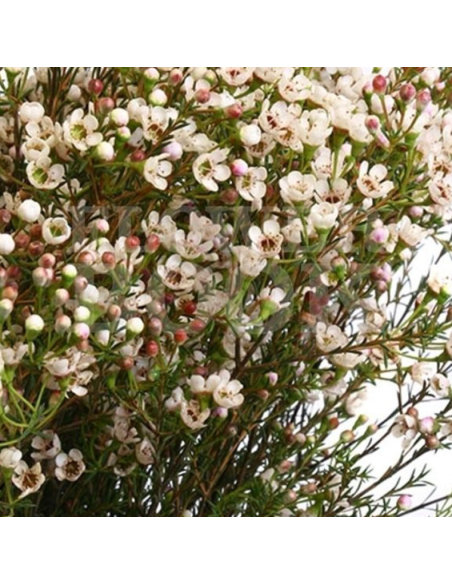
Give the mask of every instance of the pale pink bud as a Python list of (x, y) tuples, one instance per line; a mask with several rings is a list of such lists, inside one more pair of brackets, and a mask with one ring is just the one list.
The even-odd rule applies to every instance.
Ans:
[(401, 495), (398, 500), (397, 503), (398, 508), (402, 510), (410, 510), (413, 504), (413, 500), (411, 496), (409, 495)]
[(374, 115), (370, 115), (366, 120), (365, 124), (367, 129), (370, 131), (368, 132), (374, 133), (379, 130), (381, 125), (378, 117)]
[(424, 212), (423, 208), (419, 206), (413, 206), (408, 209), (408, 211), (409, 215), (413, 218), (419, 218), (423, 216)]
[(429, 89), (425, 88), (418, 93), (416, 99), (417, 110), (422, 111), (431, 103), (431, 94)]
[(214, 415), (215, 416), (220, 418), (223, 419), (227, 418), (228, 414), (228, 412), (227, 408), (219, 407), (215, 409), (213, 413)]
[(34, 284), (38, 287), (44, 287), (48, 282), (47, 274), (45, 269), (41, 267), (40, 267), (33, 269), (32, 276)]
[(70, 299), (70, 295), (68, 291), (64, 288), (60, 288), (55, 291), (55, 302), (58, 306), (62, 306)]
[(268, 380), (270, 385), (273, 386), (274, 386), (277, 384), (278, 380), (278, 374), (275, 372), (269, 372), (267, 375)]
[(388, 228), (384, 227), (379, 227), (373, 230), (370, 236), (371, 240), (376, 243), (379, 244), (385, 243), (388, 240), (389, 236), (389, 232)]
[(155, 336), (159, 336), (161, 333), (163, 329), (163, 325), (162, 321), (158, 318), (156, 317), (152, 317), (149, 322), (148, 327), (150, 332)]
[(168, 159), (172, 161), (176, 161), (180, 159), (183, 155), (183, 149), (179, 142), (175, 141), (172, 142), (164, 146), (163, 151), (164, 153), (168, 155)]
[(90, 332), (90, 328), (86, 323), (82, 322), (77, 322), (73, 327), (73, 332), (76, 337), (80, 340), (85, 340), (89, 338)]
[(246, 175), (248, 171), (248, 166), (247, 162), (242, 159), (235, 159), (231, 164), (231, 170), (233, 175), (237, 177), (242, 177)]
[(419, 431), (423, 434), (433, 434), (434, 432), (435, 423), (435, 419), (432, 417), (425, 417), (419, 421)]

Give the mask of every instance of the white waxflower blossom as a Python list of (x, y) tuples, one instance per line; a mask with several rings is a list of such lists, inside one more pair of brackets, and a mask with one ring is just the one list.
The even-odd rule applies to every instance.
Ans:
[(253, 75), (255, 67), (220, 67), (218, 72), (222, 79), (228, 84), (234, 86), (239, 86), (243, 85), (249, 81)]
[(279, 184), (281, 191), (281, 196), (285, 202), (291, 205), (297, 204), (311, 199), (314, 195), (314, 190), (316, 183), (316, 178), (310, 174), (304, 175), (298, 171), (292, 171), (287, 176), (280, 179)]
[(417, 224), (413, 223), (406, 214), (397, 225), (397, 231), (400, 239), (410, 247), (415, 247), (427, 237), (431, 232)]
[(309, 217), (315, 230), (321, 231), (325, 231), (331, 229), (335, 225), (338, 215), (338, 208), (330, 203), (324, 202), (312, 206)]
[(266, 267), (267, 261), (258, 251), (249, 248), (245, 246), (236, 246), (231, 249), (239, 262), (239, 267), (242, 274), (253, 278), (258, 276)]
[(55, 460), (56, 467), (55, 472), (55, 477), (60, 481), (66, 480), (72, 482), (76, 482), (85, 471), (86, 467), (84, 462), (82, 453), (76, 449), (71, 449), (68, 454), (64, 453), (59, 453)]
[(418, 422), (416, 418), (412, 416), (408, 415), (398, 415), (394, 421), (394, 425), (391, 431), (393, 436), (398, 438), (403, 436), (402, 446), (404, 449), (408, 448), (416, 436), (418, 431)]
[(154, 462), (155, 454), (155, 450), (149, 438), (144, 438), (143, 440), (135, 445), (135, 455), (138, 462), (140, 464), (147, 466)]
[(72, 112), (68, 120), (65, 121), (63, 125), (64, 135), (66, 142), (72, 145), (78, 150), (82, 152), (98, 145), (103, 139), (102, 133), (96, 131), (99, 126), (99, 122), (95, 116), (90, 114), (85, 115), (83, 109), (79, 108)]
[(178, 387), (172, 391), (171, 395), (165, 402), (165, 407), (169, 412), (180, 411), (182, 404), (187, 400), (185, 400), (182, 388)]
[(146, 236), (153, 234), (158, 235), (160, 241), (167, 249), (171, 249), (174, 240), (174, 236), (177, 230), (177, 226), (174, 220), (168, 215), (166, 215), (160, 218), (159, 213), (153, 210), (149, 215), (148, 219), (142, 221), (141, 226)]
[(368, 398), (368, 391), (365, 389), (352, 393), (347, 399), (345, 404), (345, 408), (347, 412), (350, 416), (355, 416), (360, 414), (362, 410), (364, 404)]
[(262, 200), (266, 193), (267, 188), (265, 182), (264, 182), (267, 177), (267, 170), (263, 167), (250, 167), (245, 175), (236, 178), (236, 189), (242, 198), (252, 203), (252, 208), (258, 210), (262, 208)]
[(244, 402), (244, 396), (239, 392), (243, 389), (243, 385), (238, 380), (230, 380), (230, 372), (226, 370), (221, 370), (218, 376), (218, 381), (213, 389), (213, 399), (219, 406), (227, 409), (239, 407)]
[(33, 223), (37, 221), (40, 215), (41, 211), (41, 207), (39, 203), (31, 199), (27, 199), (20, 204), (17, 210), (17, 214), (20, 219), (28, 223)]
[(32, 137), (23, 143), (22, 147), (22, 151), (24, 156), (27, 161), (36, 161), (42, 157), (49, 157), (50, 153), (50, 147), (48, 143), (40, 138), (36, 137)]
[(60, 164), (53, 164), (50, 158), (46, 156), (40, 156), (37, 160), (33, 160), (28, 163), (26, 170), (29, 181), (35, 188), (43, 190), (52, 190), (58, 187), (64, 179), (64, 167)]
[(231, 175), (231, 171), (228, 165), (222, 164), (226, 159), (229, 151), (226, 149), (217, 149), (211, 152), (202, 154), (196, 158), (193, 164), (193, 173), (196, 180), (207, 190), (213, 192), (217, 192), (219, 189), (217, 182), (222, 182), (228, 180)]
[(327, 325), (322, 322), (318, 322), (316, 328), (316, 342), (318, 347), (321, 351), (326, 353), (334, 351), (345, 346), (348, 342), (348, 338), (338, 326), (334, 325)]
[(369, 171), (369, 163), (365, 161), (360, 164), (359, 176), (357, 182), (357, 186), (360, 192), (365, 196), (371, 198), (378, 198), (386, 196), (394, 189), (394, 182), (385, 179), (388, 173), (387, 168), (380, 164), (374, 165)]
[(71, 229), (66, 219), (62, 217), (57, 217), (53, 218), (49, 218), (44, 221), (42, 225), (42, 236), (46, 243), (53, 245), (59, 245), (65, 242), (70, 238), (71, 234)]
[(361, 363), (365, 360), (365, 356), (358, 353), (349, 352), (345, 353), (341, 353), (333, 355), (328, 359), (337, 366), (345, 369), (349, 369), (353, 370)]
[(175, 232), (174, 237), (174, 243), (175, 251), (182, 257), (188, 260), (192, 260), (205, 255), (213, 246), (213, 241), (202, 242), (203, 236), (199, 231), (190, 231), (187, 235), (182, 229)]
[(45, 477), (42, 471), (41, 465), (39, 462), (35, 464), (30, 468), (27, 463), (21, 460), (14, 469), (14, 474), (12, 478), (13, 483), (21, 492), (18, 499), (21, 499), (33, 493), (37, 492), (45, 481)]
[(442, 374), (434, 374), (430, 381), (431, 386), (436, 395), (443, 398), (448, 397), (450, 394), (451, 385), (448, 378)]
[(424, 381), (429, 381), (434, 374), (435, 370), (433, 363), (420, 361), (412, 365), (410, 372), (413, 381), (417, 383), (422, 385)]
[(168, 258), (165, 264), (157, 266), (157, 271), (164, 284), (170, 289), (180, 291), (185, 290), (189, 290), (194, 287), (197, 270), (195, 265), (189, 262), (184, 262), (180, 256), (175, 254)]
[(193, 430), (199, 430), (205, 427), (205, 421), (209, 418), (210, 414), (210, 409), (201, 410), (200, 404), (195, 400), (191, 400), (188, 402), (184, 401), (181, 405), (180, 414), (182, 420), (186, 426)]
[(449, 207), (452, 205), (452, 174), (448, 174), (444, 177), (442, 174), (438, 174), (430, 181), (428, 186), (430, 195), (433, 201), (439, 205)]
[(157, 190), (165, 190), (168, 185), (167, 177), (171, 175), (172, 171), (172, 164), (166, 159), (167, 157), (166, 153), (147, 159), (144, 166), (144, 176), (145, 180), (153, 185)]
[(311, 82), (304, 74), (299, 74), (294, 77), (290, 78), (283, 76), (281, 78), (278, 82), (278, 91), (283, 98), (284, 99), (289, 102), (305, 101), (311, 95)]
[(50, 430), (45, 430), (39, 435), (34, 437), (32, 441), (32, 447), (37, 451), (30, 456), (36, 461), (39, 462), (43, 460), (53, 460), (61, 451), (61, 442), (59, 436), (54, 432)]
[(20, 106), (19, 111), (19, 115), (21, 122), (25, 124), (29, 122), (33, 122), (38, 123), (42, 120), (45, 114), (45, 110), (41, 103), (37, 102), (25, 102)]
[(300, 136), (303, 143), (310, 146), (317, 147), (322, 146), (328, 136), (332, 133), (333, 129), (330, 125), (330, 121), (328, 113), (324, 110), (320, 109), (309, 110), (305, 110), (300, 119)]
[(281, 251), (282, 245), (284, 238), (281, 232), (279, 223), (275, 220), (268, 220), (264, 222), (262, 230), (257, 226), (251, 226), (248, 233), (252, 243), (252, 248), (260, 253), (261, 256), (265, 258), (277, 257)]
[(22, 458), (22, 452), (15, 447), (7, 447), (9, 448), (4, 448), (0, 450), (0, 467), (11, 469), (15, 469), (21, 460)]

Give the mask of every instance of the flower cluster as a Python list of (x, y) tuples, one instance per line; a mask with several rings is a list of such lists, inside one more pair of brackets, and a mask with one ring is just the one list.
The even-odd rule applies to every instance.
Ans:
[[(369, 385), (381, 379), (394, 380), (400, 406), (391, 419), (392, 434), (403, 438), (403, 450), (443, 448), (452, 432), (446, 408), (422, 419), (415, 409), (427, 394), (441, 405), (450, 394), (449, 275), (436, 265), (418, 290), (407, 290), (408, 268), (423, 240), (437, 236), (452, 216), (452, 111), (449, 107), (450, 68), (395, 68), (385, 74), (352, 68), (269, 67), (132, 67), (124, 68), (2, 68), (0, 128), (0, 499), (11, 502), (10, 483), (20, 490), (19, 499), (42, 490), (38, 505), (55, 505), (60, 514), (71, 513), (70, 483), (79, 480), (78, 513), (96, 503), (106, 513), (184, 516), (260, 514), (260, 506), (279, 516), (371, 516), (389, 501), (368, 503), (373, 482), (354, 467), (354, 453), (383, 428), (364, 417)], [(54, 482), (63, 481), (56, 502), (51, 503)], [(81, 448), (62, 452), (61, 441)], [(439, 345), (441, 359), (430, 358)], [(334, 454), (325, 454), (335, 438)], [(394, 493), (393, 513), (400, 510)]]

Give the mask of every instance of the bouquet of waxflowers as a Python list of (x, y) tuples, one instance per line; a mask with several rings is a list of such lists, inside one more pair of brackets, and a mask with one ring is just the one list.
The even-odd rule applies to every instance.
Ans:
[[(406, 67), (368, 71), (358, 68), (288, 67), (2, 67), (0, 85), (0, 516), (319, 517), (401, 517), (427, 507), (437, 516), (450, 516), (449, 492), (437, 493), (427, 477), (432, 454), (449, 449), (452, 432), (451, 396), (452, 324), (449, 222), (452, 215), (452, 68)], [(417, 261), (424, 242), (436, 249), (432, 265)], [(386, 447), (387, 464), (374, 464), (375, 456)]]

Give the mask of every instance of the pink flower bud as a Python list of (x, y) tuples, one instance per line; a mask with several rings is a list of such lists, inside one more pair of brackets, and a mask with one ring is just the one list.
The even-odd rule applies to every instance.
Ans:
[(413, 502), (412, 497), (409, 495), (401, 495), (398, 500), (397, 503), (398, 508), (402, 510), (408, 510), (412, 508)]
[(56, 260), (55, 256), (51, 253), (45, 253), (39, 260), (39, 265), (45, 268), (52, 268), (56, 265)]
[(219, 407), (214, 410), (213, 415), (222, 419), (223, 419), (227, 418), (228, 414), (228, 412), (227, 408)]
[(174, 339), (175, 343), (180, 345), (184, 344), (187, 340), (188, 336), (185, 330), (183, 329), (179, 329), (174, 332)]
[(104, 85), (103, 81), (99, 79), (94, 78), (89, 81), (88, 86), (88, 90), (92, 93), (99, 95), (102, 91), (104, 87)]
[(419, 431), (423, 434), (433, 434), (435, 425), (435, 419), (432, 417), (425, 417), (419, 421)]
[(369, 132), (374, 133), (379, 130), (381, 126), (380, 121), (378, 117), (374, 115), (369, 115), (371, 116), (368, 116), (365, 123), (366, 127), (369, 131)]
[(384, 94), (386, 90), (388, 83), (387, 78), (382, 75), (377, 75), (373, 80), (372, 85), (375, 92), (380, 94)]
[(121, 315), (122, 312), (120, 306), (114, 304), (109, 306), (107, 314), (110, 321), (114, 321), (119, 319)]
[(173, 69), (170, 73), (169, 78), (169, 82), (173, 85), (178, 85), (183, 79), (183, 72), (179, 69)]
[(417, 108), (419, 111), (423, 111), (431, 102), (431, 94), (429, 89), (426, 88), (422, 90), (417, 94), (416, 102)]
[(76, 337), (80, 340), (85, 340), (89, 338), (90, 332), (90, 328), (87, 324), (82, 322), (77, 322), (73, 327), (73, 332)]
[(413, 218), (419, 218), (423, 216), (424, 212), (423, 208), (419, 206), (412, 206), (414, 207), (410, 207), (408, 210), (409, 215)]
[(209, 89), (205, 88), (200, 88), (202, 89), (198, 89), (195, 93), (195, 98), (198, 103), (203, 104), (208, 103), (211, 97), (211, 93)]
[(160, 245), (160, 238), (155, 234), (150, 234), (147, 239), (146, 241), (145, 248), (148, 253), (153, 253), (159, 249)]
[(48, 282), (46, 270), (41, 267), (40, 267), (33, 269), (32, 276), (34, 284), (38, 287), (44, 287), (47, 283)]
[(248, 171), (248, 166), (247, 162), (242, 159), (237, 159), (231, 163), (231, 171), (234, 176), (238, 177), (242, 177), (246, 175)]
[(243, 109), (241, 105), (239, 103), (235, 103), (228, 107), (225, 110), (228, 117), (232, 119), (237, 119), (241, 117), (243, 113)]
[(62, 306), (70, 299), (70, 295), (68, 291), (64, 288), (60, 288), (55, 291), (55, 297), (54, 295), (55, 302), (58, 306)]
[(388, 240), (389, 236), (389, 232), (388, 228), (384, 227), (379, 227), (373, 230), (370, 236), (370, 239), (374, 242), (378, 244), (380, 244), (384, 243)]
[(164, 146), (163, 151), (164, 153), (168, 155), (168, 159), (172, 161), (176, 161), (183, 157), (183, 151), (182, 147), (179, 142), (175, 141), (172, 142)]
[(278, 374), (275, 372), (269, 372), (267, 375), (267, 376), (270, 386), (274, 386), (277, 384), (278, 380)]
[(408, 103), (413, 100), (416, 94), (416, 90), (414, 86), (410, 83), (408, 83), (403, 85), (400, 89), (400, 98), (406, 103)]
[(159, 336), (162, 332), (163, 328), (163, 324), (161, 320), (158, 318), (154, 316), (149, 320), (148, 327), (149, 331), (155, 336)]

